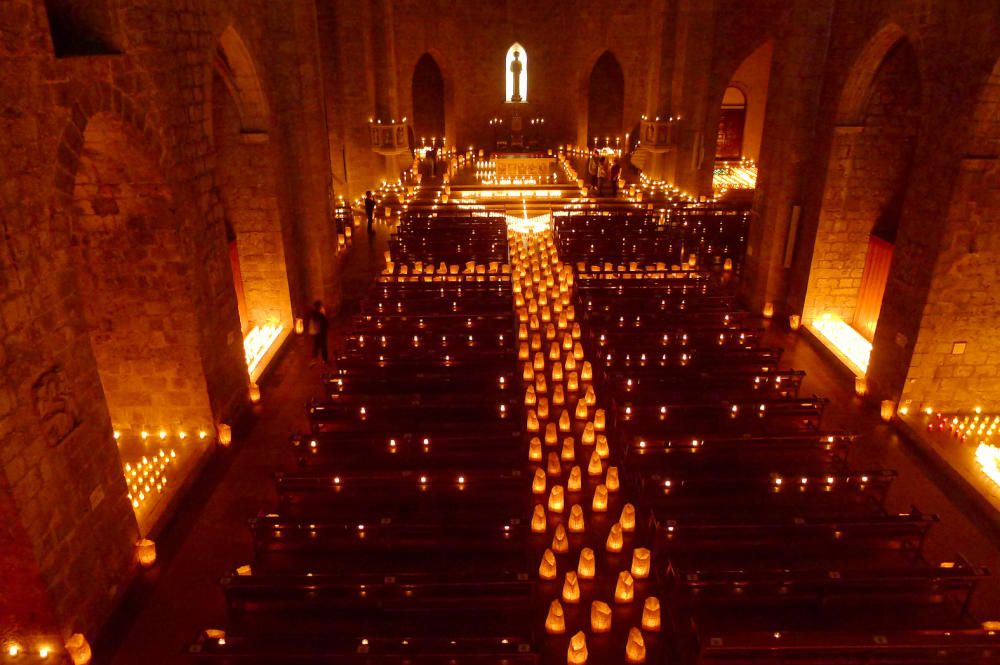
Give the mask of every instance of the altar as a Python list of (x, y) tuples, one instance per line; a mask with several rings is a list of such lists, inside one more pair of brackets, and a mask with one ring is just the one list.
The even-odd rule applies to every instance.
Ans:
[(554, 161), (552, 157), (541, 156), (536, 153), (515, 153), (511, 154), (494, 154), (493, 161), (495, 168), (495, 178), (499, 181), (525, 181), (531, 179), (538, 181), (544, 181), (550, 177)]

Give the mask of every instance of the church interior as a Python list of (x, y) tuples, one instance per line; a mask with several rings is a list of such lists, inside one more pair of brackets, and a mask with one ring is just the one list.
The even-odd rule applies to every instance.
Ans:
[(496, 665), (1000, 665), (1000, 4), (991, 0), (0, 0), (0, 663), (84, 665), (447, 664)]

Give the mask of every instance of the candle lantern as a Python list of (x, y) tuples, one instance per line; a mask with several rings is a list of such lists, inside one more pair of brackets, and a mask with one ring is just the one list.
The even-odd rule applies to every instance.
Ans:
[(305, 332), (304, 322), (303, 318), (296, 318), (294, 326), (295, 332), (300, 335)]
[(581, 506), (578, 504), (574, 504), (571, 508), (569, 522), (569, 531), (575, 533), (583, 533), (585, 529), (584, 515)]
[(553, 383), (561, 383), (563, 380), (563, 367), (561, 363), (557, 361), (553, 364), (551, 376)]
[(543, 394), (547, 393), (547, 385), (544, 373), (539, 372), (539, 373), (535, 375), (535, 387), (536, 393)]
[(530, 356), (530, 351), (528, 343), (525, 341), (519, 344), (518, 357), (518, 361), (527, 361)]
[(156, 549), (155, 544), (152, 540), (144, 538), (138, 541), (136, 547), (137, 558), (140, 565), (144, 568), (150, 568), (156, 563)]
[(584, 430), (582, 436), (581, 441), (583, 445), (593, 445), (595, 442), (595, 431), (594, 426), (592, 422), (585, 423)]
[(569, 545), (567, 532), (565, 528), (562, 524), (558, 524), (554, 532), (551, 548), (555, 553), (567, 553), (569, 550)]
[(545, 510), (541, 504), (536, 504), (534, 508), (531, 523), (531, 531), (534, 533), (543, 533), (546, 531), (547, 521)]
[(526, 428), (528, 432), (539, 432), (539, 422), (536, 411), (533, 409), (529, 409), (527, 415), (526, 424)]
[(560, 485), (555, 485), (551, 488), (548, 500), (548, 509), (555, 513), (562, 513), (564, 509), (564, 488)]
[(574, 340), (578, 340), (581, 338), (582, 334), (581, 328), (579, 323), (574, 322), (574, 323), (571, 329), (571, 335)]
[(562, 460), (572, 462), (575, 458), (575, 450), (574, 439), (571, 437), (564, 438), (560, 456)]
[(635, 530), (636, 520), (636, 514), (635, 507), (630, 503), (626, 503), (622, 510), (619, 522), (621, 524), (623, 532), (632, 532)]
[(592, 452), (588, 466), (588, 475), (593, 476), (600, 476), (604, 471), (601, 459), (596, 450), (592, 451)]
[(598, 485), (595, 489), (592, 505), (592, 512), (607, 512), (608, 496), (607, 488), (603, 485)]
[(563, 608), (557, 598), (551, 602), (545, 622), (545, 629), (548, 634), (563, 634), (566, 628)]
[(565, 395), (563, 387), (560, 383), (554, 386), (552, 401), (553, 405), (560, 406), (565, 405)]
[(789, 316), (789, 326), (791, 330), (796, 331), (800, 328), (801, 322), (801, 316), (798, 314), (793, 314)]
[(584, 547), (581, 551), (578, 562), (577, 573), (580, 579), (594, 579), (596, 568), (596, 562), (595, 555), (592, 549)]
[(547, 460), (547, 467), (546, 471), (549, 476), (560, 476), (562, 472), (561, 464), (558, 456), (553, 452), (549, 452)]
[[(583, 348), (581, 343), (576, 342), (573, 347), (573, 355), (576, 360), (580, 361), (584, 361), (584, 353)], [(588, 380), (586, 376), (584, 376), (584, 380)]]
[(542, 494), (545, 492), (547, 483), (545, 471), (539, 468), (540, 469), (536, 469), (532, 484), (532, 492), (535, 494)]
[(621, 571), (618, 576), (615, 592), (615, 603), (629, 603), (633, 601), (634, 595), (634, 579), (628, 571)]
[(537, 372), (545, 370), (545, 360), (544, 356), (541, 351), (535, 353), (533, 360), (533, 370)]
[(731, 271), (733, 268), (733, 262), (731, 258), (726, 258), (724, 261), (723, 267), (724, 271)]
[(568, 411), (564, 409), (561, 413), (558, 421), (559, 431), (563, 432), (567, 432), (571, 431), (571, 422)]
[(609, 492), (617, 492), (620, 485), (619, 481), (618, 468), (613, 466), (609, 466), (606, 474), (605, 485)]
[(575, 416), (577, 420), (586, 420), (588, 416), (588, 409), (586, 401), (581, 399), (577, 401), (575, 412)]
[(532, 438), (529, 444), (529, 461), (541, 461), (542, 457), (542, 448), (541, 441), (537, 436)]
[(765, 319), (769, 319), (773, 317), (774, 311), (774, 306), (772, 302), (766, 302), (764, 305), (762, 314)]
[(616, 553), (621, 552), (623, 545), (623, 534), (621, 526), (619, 523), (614, 523), (611, 528), (606, 543), (606, 550), (611, 553)]
[(577, 372), (570, 372), (567, 379), (567, 391), (574, 393), (579, 390), (579, 380)]
[(644, 579), (649, 576), (651, 561), (651, 553), (649, 549), (645, 548), (636, 548), (633, 552), (631, 568), (631, 576), (637, 579)]
[(588, 654), (585, 635), (581, 630), (571, 637), (567, 651), (567, 665), (583, 665), (587, 662)]
[(611, 631), (612, 611), (609, 605), (601, 601), (593, 601), (591, 607), (591, 628), (593, 633), (606, 633)]
[(556, 425), (555, 423), (549, 422), (546, 426), (544, 440), (545, 445), (555, 445), (558, 440), (558, 435)]
[(551, 549), (546, 549), (543, 554), (539, 567), (539, 578), (545, 580), (552, 580), (556, 578), (557, 571), (557, 567), (555, 555)]
[(220, 445), (225, 446), (231, 445), (232, 437), (232, 433), (231, 428), (228, 424), (222, 423), (218, 425), (218, 441)]
[(855, 377), (855, 382), (854, 386), (855, 392), (857, 396), (862, 397), (867, 394), (867, 382), (866, 377)]
[(572, 466), (567, 483), (567, 491), (572, 492), (579, 492), (582, 487), (582, 474), (580, 466)]
[(579, 602), (580, 596), (580, 588), (577, 573), (573, 571), (566, 571), (562, 593), (562, 598), (564, 602), (571, 603), (575, 603)]
[(257, 383), (251, 382), (249, 387), (249, 397), (252, 404), (258, 404), (261, 400), (261, 392), (259, 387)]
[(80, 633), (75, 633), (66, 641), (65, 646), (66, 651), (74, 665), (88, 665), (92, 659), (92, 650), (90, 645), (84, 635)]
[(596, 409), (594, 416), (594, 426), (597, 431), (604, 431), (606, 426), (605, 409)]
[(661, 624), (661, 612), (659, 600), (655, 597), (648, 597), (644, 603), (641, 625), (644, 630), (653, 631), (659, 631)]
[(597, 435), (595, 451), (603, 459), (608, 458), (610, 453), (608, 441), (606, 435)]
[(596, 394), (592, 386), (588, 386), (585, 395), (584, 400), (587, 406), (594, 406), (596, 403)]
[(543, 397), (538, 400), (537, 409), (537, 416), (542, 419), (547, 419), (549, 416), (549, 403), (547, 398)]
[(634, 627), (630, 629), (626, 646), (626, 662), (632, 664), (640, 664), (645, 662), (646, 658), (646, 651), (643, 637), (639, 629)]
[(892, 400), (882, 400), (880, 407), (880, 414), (883, 421), (888, 422), (892, 420), (895, 410), (895, 402)]
[(525, 383), (533, 381), (535, 376), (534, 371), (531, 364), (526, 361), (523, 366), (522, 379)]

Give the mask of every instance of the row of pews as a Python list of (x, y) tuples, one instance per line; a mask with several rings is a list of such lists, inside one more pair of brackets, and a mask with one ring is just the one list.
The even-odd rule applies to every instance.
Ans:
[(664, 644), (659, 663), (738, 664), (1000, 663), (1000, 634), (970, 614), (970, 599), (988, 571), (957, 554), (944, 561), (928, 559), (923, 546), (938, 517), (913, 507), (905, 512), (888, 511), (885, 501), (897, 474), (892, 470), (851, 464), (850, 455), (859, 438), (852, 432), (828, 429), (823, 422), (824, 398), (801, 394), (803, 373), (788, 369), (760, 323), (738, 307), (725, 272), (666, 268), (659, 253), (638, 254), (627, 239), (603, 256), (595, 256), (582, 238), (593, 238), (595, 217), (567, 217), (558, 229), (560, 257), (576, 266), (575, 304), (593, 364), (598, 393), (607, 396), (612, 456), (620, 456), (622, 491), (640, 516), (633, 539), (652, 553), (650, 594), (657, 597), (664, 613), (656, 644)]
[(255, 548), (252, 563), (221, 579), (229, 617), (226, 631), (205, 631), (190, 649), (194, 662), (231, 663), (453, 662), (457, 663), (535, 663), (530, 617), (525, 612), (532, 599), (531, 563), (527, 556), (520, 402), (516, 389), (516, 345), (505, 219), (497, 215), (438, 215), (418, 210), (405, 213), (391, 241), (392, 260), (366, 296), (331, 374), (324, 379), (324, 396), (307, 404), (311, 430), (291, 437), (296, 468), (276, 474), (278, 502), (273, 511), (249, 520)]

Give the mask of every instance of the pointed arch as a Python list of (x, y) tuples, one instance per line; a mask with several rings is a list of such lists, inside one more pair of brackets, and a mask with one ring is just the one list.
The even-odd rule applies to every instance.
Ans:
[(424, 137), (428, 139), (435, 137), (441, 138), (446, 135), (445, 79), (436, 59), (431, 53), (425, 52), (418, 60), (414, 68), (411, 82), (412, 126), (416, 137)]
[(606, 49), (596, 59), (591, 67), (587, 81), (587, 139), (594, 137), (608, 138), (612, 146), (616, 137), (624, 138), (624, 114), (625, 82), (624, 73), (619, 61), (612, 51)]
[(237, 104), (242, 133), (266, 133), (270, 130), (269, 107), (253, 59), (244, 42), (234, 27), (230, 25), (221, 34), (218, 41), (214, 63), (215, 69), (226, 85)]
[(526, 50), (519, 43), (515, 42), (508, 49), (505, 60), (505, 77), (506, 85), (505, 102), (515, 102), (514, 98), (515, 86), (514, 77), (512, 71), (512, 63), (516, 60), (519, 62), (521, 67), (518, 79), (518, 91), (519, 98), (516, 102), (528, 102), (528, 56)]
[(837, 125), (854, 126), (862, 124), (864, 115), (873, 81), (879, 69), (891, 50), (900, 42), (905, 39), (905, 33), (901, 27), (894, 23), (889, 23), (877, 32), (871, 39), (855, 60), (842, 90), (836, 116)]

